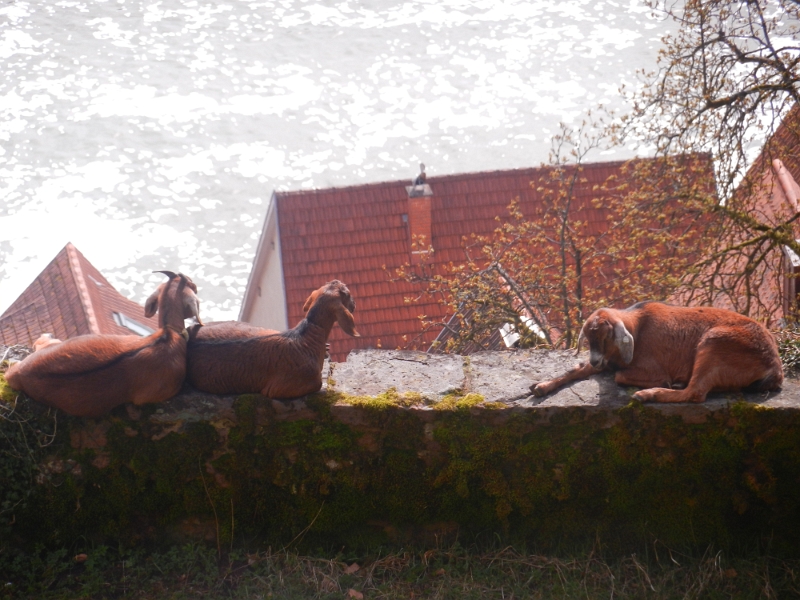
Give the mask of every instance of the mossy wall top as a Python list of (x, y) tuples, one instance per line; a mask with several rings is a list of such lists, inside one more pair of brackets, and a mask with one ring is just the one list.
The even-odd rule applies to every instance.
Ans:
[[(655, 537), (666, 543), (725, 546), (763, 542), (795, 553), (800, 539), (800, 437), (796, 434), (800, 411), (794, 403), (795, 382), (775, 397), (715, 397), (703, 405), (682, 408), (641, 406), (604, 376), (562, 392), (572, 399), (531, 400), (524, 392), (516, 399), (479, 391), (530, 383), (547, 369), (564, 369), (572, 358), (535, 352), (428, 360), (425, 356), (374, 352), (336, 366), (324, 392), (294, 401), (275, 401), (260, 396), (220, 397), (185, 393), (164, 404), (140, 409), (122, 406), (102, 420), (68, 418), (4, 391), (0, 430), (0, 535), (9, 544), (69, 545), (76, 537), (125, 544), (195, 538), (228, 544), (234, 538), (287, 544), (301, 534), (306, 543), (361, 543), (454, 535), (505, 536), (543, 547), (596, 538), (627, 546)], [(372, 362), (401, 363), (388, 386), (376, 393), (356, 393), (356, 379), (371, 387), (378, 378), (356, 373), (359, 359), (370, 370)], [(427, 379), (413, 391), (399, 374), (404, 367)]]

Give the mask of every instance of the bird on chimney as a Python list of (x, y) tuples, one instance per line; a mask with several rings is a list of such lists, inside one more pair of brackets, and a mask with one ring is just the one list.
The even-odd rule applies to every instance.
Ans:
[(414, 179), (413, 184), (415, 186), (420, 185), (424, 185), (426, 182), (426, 178), (425, 167), (424, 163), (420, 163), (420, 172), (418, 176)]

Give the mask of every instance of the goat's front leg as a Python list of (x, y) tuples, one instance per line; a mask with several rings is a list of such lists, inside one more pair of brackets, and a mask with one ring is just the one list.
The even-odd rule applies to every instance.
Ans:
[(615, 382), (620, 385), (625, 386), (631, 386), (643, 388), (666, 387), (672, 387), (672, 384), (666, 376), (654, 376), (653, 371), (660, 371), (660, 369), (636, 368), (628, 368), (619, 370), (615, 374)]
[(538, 397), (544, 396), (558, 389), (564, 385), (570, 382), (587, 378), (602, 371), (602, 368), (595, 368), (589, 362), (581, 363), (558, 378), (536, 384), (530, 385), (530, 390)]
[(661, 402), (701, 402), (705, 396), (705, 392), (698, 396), (691, 391), (687, 392), (682, 382), (673, 382), (665, 375), (659, 377), (652, 374), (656, 369), (627, 369), (616, 372), (615, 381), (621, 385), (645, 388), (634, 393), (633, 397), (642, 402), (656, 401)]
[(695, 388), (675, 389), (660, 387), (654, 387), (637, 391), (632, 397), (642, 402), (648, 402), (652, 401), (664, 403), (677, 403), (686, 402), (699, 403), (704, 401), (709, 390), (703, 388), (699, 389)]

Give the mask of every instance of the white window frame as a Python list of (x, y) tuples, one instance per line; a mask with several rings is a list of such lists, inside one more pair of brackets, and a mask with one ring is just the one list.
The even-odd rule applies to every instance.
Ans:
[(144, 337), (152, 334), (155, 330), (132, 319), (121, 313), (113, 312), (113, 318), (116, 324), (126, 328), (140, 336)]

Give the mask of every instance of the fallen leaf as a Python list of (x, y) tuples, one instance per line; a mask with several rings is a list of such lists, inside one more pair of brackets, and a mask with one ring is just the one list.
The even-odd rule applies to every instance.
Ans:
[(356, 563), (354, 563), (350, 565), (344, 570), (345, 575), (346, 574), (352, 574), (360, 570), (360, 566)]
[(332, 579), (327, 576), (324, 576), (321, 586), (325, 592), (332, 592), (337, 590), (338, 586), (336, 582)]
[(88, 554), (82, 553), (75, 556), (74, 555), (73, 561), (77, 563), (81, 563), (85, 562), (88, 558)]
[(725, 570), (723, 574), (727, 578), (731, 579), (736, 578), (738, 574), (736, 570), (734, 568), (730, 568)]
[(348, 597), (357, 600), (363, 600), (364, 596), (363, 593), (360, 592), (351, 588), (349, 589), (348, 590)]
[(440, 568), (434, 573), (435, 575), (440, 576), (444, 575), (446, 572), (444, 568)]

